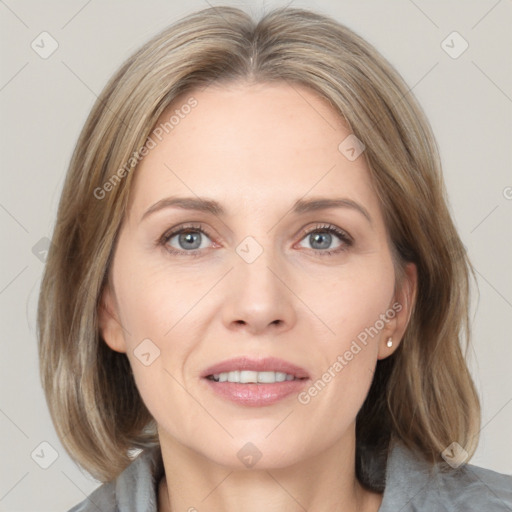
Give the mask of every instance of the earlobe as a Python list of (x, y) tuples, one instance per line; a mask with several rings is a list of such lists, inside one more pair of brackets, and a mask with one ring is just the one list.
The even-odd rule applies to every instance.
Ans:
[(112, 350), (123, 353), (126, 353), (126, 344), (123, 333), (123, 330), (119, 321), (117, 313), (117, 308), (110, 285), (107, 284), (102, 294), (97, 312), (99, 329), (101, 336), (105, 342)]
[(378, 352), (378, 360), (384, 359), (388, 357), (393, 354), (398, 347), (401, 341), (396, 342), (392, 336), (386, 336), (381, 339)]

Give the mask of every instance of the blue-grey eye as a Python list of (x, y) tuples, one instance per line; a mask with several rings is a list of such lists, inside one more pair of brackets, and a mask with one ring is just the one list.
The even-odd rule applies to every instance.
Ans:
[(319, 233), (313, 233), (309, 235), (310, 244), (312, 248), (319, 249), (329, 249), (332, 242), (332, 235), (328, 233), (317, 232)]
[[(304, 247), (317, 250), (331, 250), (336, 249), (346, 243), (345, 241), (341, 239), (340, 235), (336, 234), (332, 229), (319, 229), (306, 235), (301, 243), (301, 245)], [(337, 241), (335, 240), (338, 239), (337, 244), (333, 246), (332, 244)], [(310, 245), (302, 245), (305, 241)]]
[[(195, 230), (188, 230), (177, 233), (169, 238), (167, 244), (174, 248), (186, 251), (200, 249), (207, 247), (209, 239), (205, 234), (199, 231)], [(178, 247), (172, 243), (177, 240)]]

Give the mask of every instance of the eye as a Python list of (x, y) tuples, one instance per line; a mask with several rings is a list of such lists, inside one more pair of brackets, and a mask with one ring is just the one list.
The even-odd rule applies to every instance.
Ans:
[[(166, 232), (159, 241), (159, 244), (172, 254), (177, 255), (200, 256), (202, 251), (210, 247), (214, 244), (206, 229), (200, 225), (183, 225)], [(346, 250), (353, 245), (353, 241), (350, 235), (343, 230), (333, 225), (328, 224), (324, 225), (317, 225), (307, 231), (301, 240), (301, 246), (311, 250), (317, 254), (322, 256), (326, 256), (342, 252)], [(304, 242), (309, 245), (304, 246)]]
[(207, 248), (212, 242), (206, 231), (203, 227), (196, 225), (190, 225), (188, 226), (182, 226), (164, 234), (161, 239), (160, 243), (171, 253), (181, 255), (188, 252), (191, 255), (195, 255), (203, 249)]
[(347, 250), (347, 248), (353, 245), (353, 240), (345, 231), (332, 225), (328, 224), (329, 225), (318, 225), (307, 231), (303, 239), (301, 239), (309, 244), (306, 248), (311, 249), (323, 256)]

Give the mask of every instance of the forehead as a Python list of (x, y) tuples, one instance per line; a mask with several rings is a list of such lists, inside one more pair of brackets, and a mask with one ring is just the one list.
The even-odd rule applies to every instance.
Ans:
[(162, 114), (151, 137), (156, 144), (143, 159), (136, 171), (132, 207), (139, 210), (168, 195), (182, 194), (214, 197), (234, 207), (239, 199), (244, 199), (245, 208), (283, 206), (307, 194), (331, 196), (348, 195), (352, 199), (366, 203), (369, 209), (377, 207), (363, 154), (352, 162), (340, 151), (339, 146), (351, 133), (342, 118), (325, 100), (308, 88), (296, 84), (279, 83), (275, 84), (248, 84), (211, 85), (203, 90), (196, 90), (181, 96)]

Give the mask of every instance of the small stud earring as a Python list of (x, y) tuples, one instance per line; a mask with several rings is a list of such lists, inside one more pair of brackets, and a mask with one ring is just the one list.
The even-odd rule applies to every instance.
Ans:
[(387, 347), (392, 347), (393, 343), (392, 339), (393, 338), (389, 337), (386, 344), (387, 344)]

